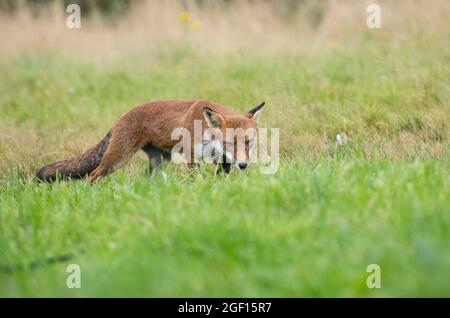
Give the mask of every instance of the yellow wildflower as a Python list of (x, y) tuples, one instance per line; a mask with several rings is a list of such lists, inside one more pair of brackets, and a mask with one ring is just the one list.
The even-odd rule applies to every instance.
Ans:
[(200, 30), (202, 28), (202, 24), (201, 22), (196, 20), (197, 21), (193, 21), (192, 24), (192, 28), (196, 30)]
[(184, 22), (185, 21), (189, 21), (191, 17), (190, 13), (186, 11), (184, 11), (179, 13), (179, 20)]

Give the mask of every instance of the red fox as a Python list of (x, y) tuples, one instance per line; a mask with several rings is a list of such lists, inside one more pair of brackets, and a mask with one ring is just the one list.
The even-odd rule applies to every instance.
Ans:
[[(169, 161), (171, 157), (171, 150), (178, 141), (172, 139), (172, 132), (177, 128), (186, 128), (193, 136), (194, 128), (194, 121), (199, 120), (202, 124), (202, 133), (209, 128), (218, 129), (225, 137), (227, 128), (241, 128), (245, 130), (256, 127), (258, 115), (265, 104), (264, 102), (243, 115), (232, 112), (220, 104), (206, 100), (166, 100), (147, 103), (133, 108), (121, 116), (117, 122), (103, 139), (98, 144), (79, 156), (49, 164), (38, 170), (36, 174), (38, 180), (50, 182), (55, 181), (59, 175), (63, 179), (78, 179), (89, 175), (89, 180), (93, 182), (102, 178), (121, 167), (139, 150), (143, 150), (148, 156), (150, 161), (150, 170), (161, 167), (163, 161)], [(255, 135), (245, 135), (245, 143), (237, 143), (235, 136), (231, 139), (213, 140), (202, 140), (200, 145), (192, 140), (191, 154), (197, 155), (199, 146), (212, 145), (213, 151), (226, 158), (226, 162), (221, 163), (222, 171), (228, 174), (231, 164), (243, 170), (249, 165), (249, 151), (253, 147)], [(194, 167), (197, 163), (190, 158), (186, 158), (190, 167)]]

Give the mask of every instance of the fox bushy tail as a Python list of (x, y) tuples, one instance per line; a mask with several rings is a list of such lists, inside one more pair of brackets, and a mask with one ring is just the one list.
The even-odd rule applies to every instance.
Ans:
[(79, 156), (64, 160), (52, 163), (43, 167), (36, 172), (36, 178), (41, 181), (52, 182), (56, 180), (58, 176), (62, 179), (80, 179), (90, 174), (100, 163), (108, 147), (111, 137), (111, 132), (109, 132), (98, 144)]

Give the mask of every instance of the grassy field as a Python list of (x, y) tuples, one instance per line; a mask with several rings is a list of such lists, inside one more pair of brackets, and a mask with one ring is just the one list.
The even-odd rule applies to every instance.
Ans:
[[(165, 40), (106, 58), (101, 51), (78, 54), (62, 47), (31, 49), (27, 47), (0, 56), (0, 267), (5, 264), (23, 265), (70, 253), (73, 259), (37, 268), (0, 273), (0, 296), (282, 296), (293, 297), (316, 296), (450, 296), (450, 177), (450, 103), (449, 19), (442, 26), (436, 18), (436, 29), (392, 32), (394, 26), (386, 24), (387, 31), (356, 30), (352, 35), (321, 46), (270, 49), (258, 51), (240, 47), (224, 50), (205, 49), (197, 35), (183, 34), (179, 41)], [(100, 140), (123, 112), (136, 105), (154, 99), (207, 98), (243, 112), (265, 100), (267, 105), (261, 116), (261, 127), (280, 127), (281, 166), (276, 174), (261, 175), (257, 166), (243, 173), (236, 171), (225, 177), (215, 177), (210, 166), (192, 172), (172, 164), (167, 167), (168, 179), (146, 176), (146, 158), (140, 153), (126, 167), (95, 185), (82, 181), (39, 184), (31, 180), (34, 171), (44, 164), (80, 153)], [(81, 289), (69, 289), (66, 285), (66, 266), (73, 263), (81, 266)], [(368, 264), (379, 264), (382, 272), (380, 289), (368, 289), (366, 284)], [(348, 140), (342, 147), (335, 143), (336, 133), (344, 133)], [(304, 36), (327, 34), (327, 27)]]

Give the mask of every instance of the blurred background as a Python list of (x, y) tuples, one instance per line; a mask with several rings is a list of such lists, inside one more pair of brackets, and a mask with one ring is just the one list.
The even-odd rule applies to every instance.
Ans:
[[(246, 1), (228, 0), (170, 0), (164, 1), (134, 0), (1, 0), (0, 5), (1, 22), (0, 37), (0, 49), (3, 54), (26, 50), (58, 49), (92, 55), (112, 55), (138, 48), (151, 48), (167, 42), (189, 41), (195, 48), (219, 51), (242, 50), (257, 51), (278, 51), (319, 50), (338, 45), (355, 45), (355, 40), (361, 40), (374, 35), (366, 25), (367, 6), (374, 1), (330, 0), (250, 0)], [(425, 1), (417, 0), (376, 1), (382, 10), (382, 35), (384, 41), (402, 41), (420, 38), (432, 34), (448, 35), (449, 2), (444, 0)], [(74, 30), (66, 28), (65, 21), (68, 15), (64, 9), (71, 3), (80, 4), (81, 10), (82, 28)]]
[[(262, 121), (263, 125), (283, 128), (280, 136), (283, 155), (292, 159), (298, 149), (308, 158), (326, 157), (334, 153), (335, 135), (342, 132), (357, 150), (368, 158), (405, 158), (444, 157), (449, 134), (448, 116), (449, 84), (449, 46), (450, 2), (445, 0), (424, 1), (420, 0), (376, 1), (381, 9), (381, 29), (370, 29), (366, 23), (370, 1), (332, 0), (218, 0), (208, 1), (169, 0), (165, 1), (137, 0), (15, 0), (0, 0), (0, 107), (4, 117), (0, 120), (2, 168), (14, 162), (25, 163), (24, 169), (29, 173), (43, 162), (78, 153), (96, 142), (123, 112), (140, 103), (158, 99), (189, 98), (205, 98), (220, 102), (238, 111), (245, 111), (263, 100), (268, 102)], [(81, 9), (81, 28), (68, 28), (65, 23), (70, 14), (65, 11), (69, 3), (78, 3)], [(36, 145), (32, 153), (22, 145), (30, 140)]]

